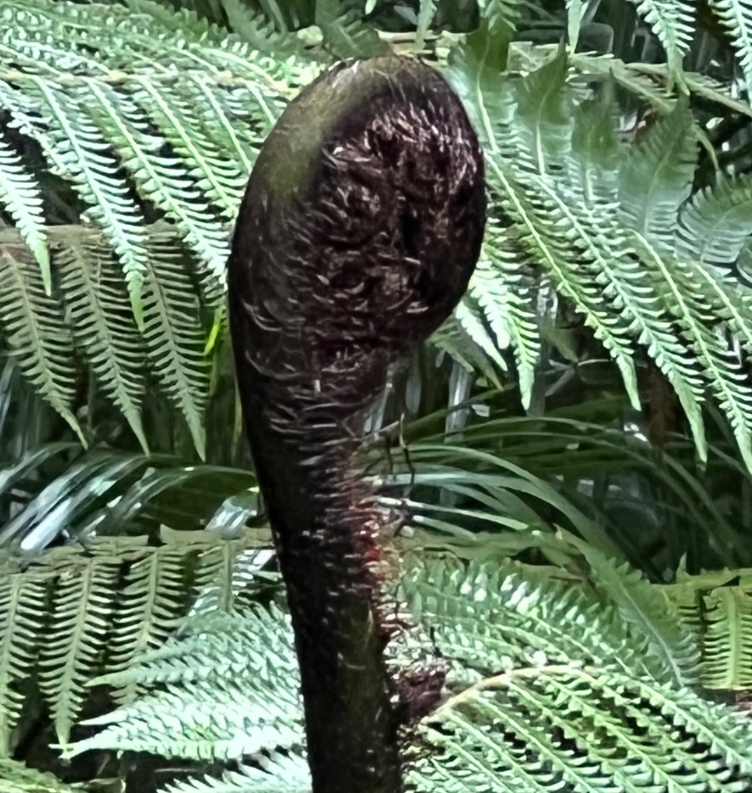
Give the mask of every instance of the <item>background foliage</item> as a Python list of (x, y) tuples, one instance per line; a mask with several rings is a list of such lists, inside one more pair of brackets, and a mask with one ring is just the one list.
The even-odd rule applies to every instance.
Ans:
[[(426, 57), (444, 72), (461, 96), (481, 136), (487, 159), (491, 216), (479, 267), (463, 303), (426, 349), (397, 372), (367, 421), (363, 468), (377, 483), (382, 500), (409, 518), (398, 542), (400, 556), (418, 549), (434, 561), (404, 563), (395, 585), (423, 633), (395, 649), (395, 663), (425, 664), (438, 653), (450, 667), (447, 705), (420, 726), (411, 780), (419, 789), (744, 791), (751, 769), (748, 723), (698, 694), (702, 686), (727, 702), (744, 696), (752, 678), (751, 521), (752, 416), (750, 290), (752, 17), (744, 3), (472, 0), (134, 0), (96, 4), (43, 0), (6, 0), (0, 7), (0, 538), (3, 547), (0, 625), (0, 777), (10, 790), (66, 790), (65, 783), (96, 781), (97, 790), (308, 790), (293, 685), (272, 672), (294, 668), (263, 517), (241, 432), (225, 318), (223, 274), (235, 212), (259, 146), (287, 102), (333, 59), (395, 51)], [(263, 684), (226, 683), (250, 656)], [(165, 726), (179, 723), (184, 742), (164, 744)], [(525, 565), (522, 577), (510, 575), (509, 557)], [(210, 779), (187, 781), (186, 771), (210, 773)], [(179, 643), (162, 645), (180, 624)]]

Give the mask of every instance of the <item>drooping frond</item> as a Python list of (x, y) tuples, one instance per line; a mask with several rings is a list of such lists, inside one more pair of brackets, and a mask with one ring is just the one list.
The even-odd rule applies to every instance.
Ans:
[(503, 350), (509, 347), (513, 348), (517, 370), (517, 375), (523, 405), (528, 407), (531, 399), (535, 368), (540, 354), (540, 340), (535, 305), (535, 285), (529, 269), (529, 259), (508, 230), (500, 229), (492, 222), (487, 228), (483, 253), (469, 286), (469, 295), (477, 301), (493, 336), (493, 340), (498, 349)]
[(697, 143), (692, 115), (687, 104), (678, 101), (671, 113), (659, 119), (627, 152), (619, 176), (619, 196), (621, 208), (628, 225), (659, 246), (672, 251), (678, 210), (691, 193), (693, 175), (697, 162)]
[(721, 177), (717, 185), (696, 192), (679, 214), (678, 220), (676, 249), (678, 254), (703, 266), (727, 267), (737, 261), (744, 244), (752, 231), (752, 178), (745, 176), (736, 179)]
[(64, 743), (68, 741), (72, 727), (81, 709), (84, 698), (84, 686), (94, 671), (105, 645), (108, 627), (112, 620), (117, 589), (115, 585), (119, 574), (120, 560), (116, 557), (96, 557), (91, 560), (63, 553), (57, 563), (64, 564), (66, 575), (60, 576), (53, 591), (53, 601), (48, 632), (41, 650), (40, 662), (40, 688), (51, 709), (57, 736)]
[(52, 287), (49, 258), (40, 191), (33, 176), (27, 172), (20, 157), (4, 139), (0, 136), (0, 201), (13, 219), (23, 239), (33, 254), (41, 269), (43, 283), (46, 293), (50, 294)]
[(663, 301), (675, 317), (684, 337), (700, 363), (703, 371), (720, 405), (730, 422), (746, 465), (752, 469), (752, 389), (748, 384), (738, 354), (725, 338), (707, 323), (708, 316), (705, 286), (698, 278), (692, 266), (670, 256), (664, 256), (646, 240), (636, 235), (635, 247), (639, 251), (642, 262), (660, 278)]
[(705, 667), (704, 684), (709, 687), (727, 690), (732, 689), (747, 689), (752, 687), (752, 593), (749, 586), (728, 586), (716, 588), (705, 596), (704, 631)]
[[(44, 615), (40, 612), (39, 605), (44, 599), (50, 576), (44, 572), (25, 576), (13, 575), (17, 571), (3, 567), (3, 580), (0, 584), (0, 756), (6, 757), (11, 754), (11, 737), (20, 717), (23, 707), (23, 697), (16, 686), (28, 673), (28, 668), (38, 651), (38, 640), (40, 636)], [(16, 626), (24, 626), (20, 631)]]
[(81, 197), (90, 208), (86, 212), (98, 221), (120, 259), (134, 300), (138, 300), (145, 263), (143, 217), (117, 174), (117, 162), (108, 152), (109, 146), (93, 122), (82, 111), (76, 94), (64, 91), (52, 81), (40, 75), (31, 74), (25, 86), (24, 99), (34, 102), (36, 138), (42, 146), (53, 172), (71, 182)]
[(171, 241), (156, 237), (151, 241), (149, 262), (144, 289), (144, 340), (148, 357), (155, 376), (161, 383), (166, 393), (185, 418), (199, 456), (203, 459), (205, 455), (205, 432), (203, 424), (203, 412), (208, 390), (208, 368), (203, 351), (204, 343), (199, 312), (199, 301), (178, 250)]
[(144, 394), (144, 374), (145, 350), (132, 313), (127, 310), (127, 294), (125, 285), (110, 250), (103, 246), (96, 247), (87, 240), (70, 239), (59, 257), (60, 285), (71, 313), (71, 327), (75, 343), (81, 350), (93, 369), (96, 380), (106, 394), (119, 408), (131, 427), (143, 450), (148, 454), (148, 446), (141, 420), (141, 405)]
[(752, 687), (752, 578), (750, 570), (726, 570), (682, 578), (675, 584), (665, 587), (668, 597), (675, 603), (684, 624), (689, 627), (703, 649), (702, 683), (707, 689), (725, 691), (743, 691)]
[[(58, 739), (65, 744), (88, 696), (87, 686), (94, 675), (121, 673), (136, 658), (161, 645), (195, 600), (197, 581), (217, 588), (213, 603), (229, 612), (238, 598), (236, 570), (250, 541), (247, 537), (227, 542), (203, 533), (199, 535), (170, 535), (166, 544), (157, 548), (147, 545), (144, 538), (102, 538), (88, 544), (85, 555), (75, 544), (50, 551), (35, 561), (4, 559), (3, 583), (0, 587), (0, 656), (4, 661), (0, 676), (0, 747), (8, 747), (28, 692), (21, 693), (18, 683), (34, 670), (38, 675), (41, 692), (53, 715)], [(143, 688), (144, 677), (132, 674), (112, 683), (113, 694), (120, 702), (131, 702)], [(222, 554), (228, 554), (233, 563), (221, 568)], [(249, 570), (244, 579), (246, 586), (252, 574)]]
[(85, 444), (79, 424), (71, 409), (75, 390), (75, 376), (76, 366), (73, 353), (73, 339), (59, 301), (45, 292), (42, 274), (36, 262), (30, 261), (25, 247), (10, 244), (0, 246), (0, 319), (9, 347), (18, 361), (21, 370), (39, 393), (67, 422)]
[(720, 20), (734, 43), (748, 89), (752, 84), (752, 4), (747, 0), (711, 0), (709, 6)]
[(694, 29), (695, 8), (693, 3), (688, 0), (632, 0), (641, 16), (647, 21), (660, 41), (666, 53), (669, 69), (674, 73), (681, 71), (682, 61), (690, 46)]

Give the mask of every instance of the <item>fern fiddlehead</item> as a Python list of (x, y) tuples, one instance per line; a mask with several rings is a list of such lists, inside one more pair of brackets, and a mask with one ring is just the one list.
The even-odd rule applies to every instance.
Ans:
[(384, 385), (389, 364), (424, 341), (449, 315), (464, 293), (478, 257), (485, 223), (484, 168), (478, 141), (459, 99), (435, 70), (409, 59), (390, 57), (339, 63), (320, 76), (290, 104), (267, 139), (252, 172), (237, 221), (229, 265), (230, 324), (247, 433), (287, 589), (300, 667), (309, 760), (315, 793), (395, 793), (401, 786), (397, 736), (399, 720), (393, 694), (401, 689), (388, 676), (382, 652), (390, 636), (379, 612), (377, 533), (385, 517), (377, 511), (367, 486), (352, 472), (352, 458), (358, 447), (363, 412)]

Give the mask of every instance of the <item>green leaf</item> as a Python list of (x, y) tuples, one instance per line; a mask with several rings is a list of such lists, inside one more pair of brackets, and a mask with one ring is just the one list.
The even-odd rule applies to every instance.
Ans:
[(620, 173), (620, 202), (628, 225), (655, 245), (667, 251), (673, 251), (677, 212), (690, 195), (697, 159), (697, 145), (693, 118), (686, 101), (679, 101), (671, 113), (660, 118), (647, 131), (635, 146), (630, 147)]
[(24, 166), (23, 161), (15, 152), (4, 138), (0, 137), (0, 201), (15, 222), (24, 240), (33, 254), (40, 268), (45, 292), (50, 296), (52, 289), (52, 282), (42, 200), (37, 182)]
[(666, 53), (669, 69), (672, 75), (677, 75), (681, 72), (684, 55), (688, 52), (694, 31), (694, 18), (695, 8), (691, 0), (632, 0), (638, 11), (647, 21), (659, 39)]
[(676, 244), (677, 254), (703, 265), (729, 266), (735, 263), (752, 230), (752, 176), (747, 175), (737, 178), (721, 176), (717, 184), (697, 191), (680, 212)]
[(28, 254), (9, 245), (0, 247), (0, 319), (4, 326), (9, 346), (17, 360), (22, 372), (42, 398), (55, 409), (74, 431), (85, 446), (85, 438), (71, 409), (76, 391), (76, 367), (74, 362), (72, 338), (59, 301), (46, 294), (41, 272), (38, 266), (27, 261)]

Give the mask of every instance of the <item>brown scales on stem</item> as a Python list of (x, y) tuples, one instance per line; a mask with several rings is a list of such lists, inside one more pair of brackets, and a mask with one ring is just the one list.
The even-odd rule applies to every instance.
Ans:
[(383, 520), (365, 483), (353, 472), (352, 459), (359, 446), (364, 411), (384, 386), (389, 365), (427, 339), (450, 314), (464, 292), (479, 254), (485, 219), (483, 161), (478, 142), (459, 100), (436, 71), (407, 58), (381, 58), (337, 64), (312, 83), (284, 112), (258, 157), (239, 213), (229, 265), (230, 322), (247, 433), (285, 581), (299, 659), (314, 793), (395, 793), (402, 788), (397, 737), (401, 712), (393, 695), (405, 689), (388, 677), (383, 652), (390, 634), (383, 621), (378, 592), (378, 534)]

